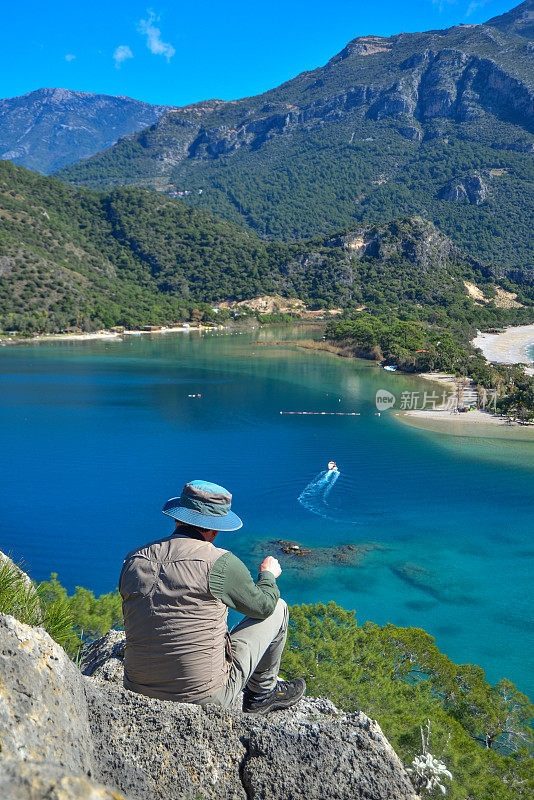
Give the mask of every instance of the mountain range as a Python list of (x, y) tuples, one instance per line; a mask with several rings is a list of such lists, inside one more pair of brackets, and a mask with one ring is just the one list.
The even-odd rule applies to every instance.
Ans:
[(86, 158), (112, 145), (121, 137), (143, 129), (157, 121), (170, 107), (152, 105), (129, 98), (79, 92), (58, 88), (42, 88), (19, 97), (0, 100), (0, 158), (47, 174)]
[(143, 113), (157, 120), (99, 153), (46, 177), (5, 161), (0, 162), (0, 329), (33, 330), (174, 321), (194, 314), (214, 319), (211, 306), (224, 300), (241, 301), (272, 292), (301, 300), (315, 308), (336, 305), (356, 314), (363, 306), (368, 313), (417, 320), (432, 325), (460, 325), (464, 339), (477, 322), (529, 320), (534, 297), (534, 258), (531, 246), (534, 175), (534, 111), (533, 32), (534, 0), (527, 0), (518, 8), (483, 25), (459, 26), (447, 30), (354, 39), (324, 67), (308, 72), (263, 95), (230, 102), (212, 100), (177, 109), (149, 106), (132, 100), (46, 89), (20, 98), (19, 113), (5, 100), (0, 126), (17, 128), (28, 159), (68, 159), (77, 148), (96, 147), (98, 138), (117, 137), (117, 127), (143, 125)]
[(83, 162), (60, 171), (57, 176), (73, 185), (106, 188), (121, 185), (141, 185), (184, 197), (184, 201), (225, 217), (268, 239), (297, 240), (356, 224), (375, 224), (407, 214), (425, 215), (474, 257), (505, 267), (534, 268), (534, 256), (531, 248), (534, 133), (534, 43), (533, 38), (534, 0), (527, 0), (511, 12), (480, 25), (465, 25), (421, 33), (402, 33), (391, 37), (365, 36), (354, 39), (323, 67), (309, 71), (260, 96), (227, 102), (211, 100), (166, 112), (156, 123)]

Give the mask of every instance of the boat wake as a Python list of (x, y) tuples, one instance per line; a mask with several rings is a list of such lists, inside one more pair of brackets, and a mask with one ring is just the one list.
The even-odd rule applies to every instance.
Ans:
[(321, 472), (306, 486), (297, 499), (306, 509), (327, 519), (337, 520), (338, 519), (330, 514), (327, 498), (340, 475), (339, 471), (336, 466)]

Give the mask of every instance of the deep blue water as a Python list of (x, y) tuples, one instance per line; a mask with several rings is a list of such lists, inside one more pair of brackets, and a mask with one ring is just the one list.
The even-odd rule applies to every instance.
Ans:
[[(255, 571), (261, 558), (254, 548), (268, 538), (293, 538), (302, 544), (320, 546), (373, 541), (384, 545), (358, 567), (286, 568), (278, 583), (288, 602), (336, 601), (357, 611), (358, 619), (423, 627), (435, 636), (439, 647), (456, 661), (480, 663), (492, 681), (506, 675), (533, 696), (534, 616), (532, 602), (534, 448), (531, 443), (454, 437), (407, 427), (392, 414), (375, 415), (375, 390), (419, 387), (415, 379), (387, 374), (369, 364), (306, 351), (252, 344), (253, 337), (280, 337), (280, 331), (264, 330), (244, 335), (185, 335), (133, 338), (125, 342), (43, 343), (0, 350), (0, 484), (2, 488), (0, 549), (23, 559), (35, 580), (46, 578), (53, 570), (70, 590), (81, 584), (101, 593), (115, 588), (125, 552), (169, 532), (172, 522), (160, 513), (161, 505), (190, 479), (207, 478), (233, 490), (235, 511), (246, 521), (242, 531), (220, 536), (220, 545), (231, 547)], [(299, 495), (333, 458), (342, 472), (324, 502), (318, 497), (315, 509), (298, 501)], [(281, 416), (280, 410), (350, 410), (362, 416)], [(402, 566), (408, 562), (427, 569), (419, 586), (402, 577)]]

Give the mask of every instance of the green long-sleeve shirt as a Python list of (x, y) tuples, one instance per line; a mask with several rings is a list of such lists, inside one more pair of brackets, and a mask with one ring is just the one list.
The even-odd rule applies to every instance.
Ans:
[(257, 619), (265, 619), (273, 612), (280, 595), (274, 575), (268, 571), (260, 572), (256, 584), (244, 563), (231, 552), (226, 552), (214, 562), (210, 572), (209, 581), (209, 588), (214, 597), (219, 599), (231, 608), (247, 616)]

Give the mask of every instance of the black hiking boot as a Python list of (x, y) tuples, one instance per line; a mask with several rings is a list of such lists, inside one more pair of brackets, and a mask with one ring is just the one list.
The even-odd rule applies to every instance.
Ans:
[(306, 693), (306, 686), (305, 682), (302, 678), (298, 678), (291, 681), (279, 681), (272, 691), (265, 695), (257, 695), (246, 689), (244, 690), (243, 708), (244, 713), (259, 714), (264, 714), (273, 711), (283, 709), (287, 709), (299, 702)]

